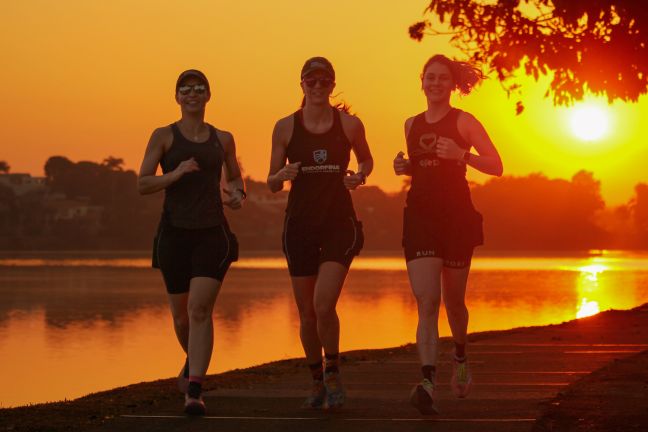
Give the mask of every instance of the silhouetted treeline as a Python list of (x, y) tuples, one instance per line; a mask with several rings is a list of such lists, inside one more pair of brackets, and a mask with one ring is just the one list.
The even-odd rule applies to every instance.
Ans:
[[(123, 160), (110, 157), (101, 162), (73, 162), (63, 156), (53, 156), (45, 163), (45, 178), (33, 178), (26, 174), (0, 174), (0, 249), (29, 250), (86, 249), (135, 250), (149, 250), (160, 217), (163, 193), (142, 196), (137, 193), (137, 176), (134, 171), (122, 169)], [(506, 176), (471, 186), (475, 206), (484, 215), (485, 249), (550, 250), (605, 248), (648, 249), (648, 184), (637, 184), (633, 198), (625, 205), (608, 208), (600, 195), (600, 184), (590, 172), (580, 171), (569, 180), (548, 178), (539, 173), (521, 177)], [(248, 198), (243, 209), (236, 212), (226, 209), (229, 222), (240, 241), (242, 250), (281, 250), (281, 238), (287, 192), (271, 193), (265, 184), (247, 177)], [(357, 213), (365, 228), (365, 249), (398, 250), (401, 244), (402, 214), (406, 194), (405, 187), (400, 193), (386, 193), (377, 187), (368, 185), (352, 192)]]

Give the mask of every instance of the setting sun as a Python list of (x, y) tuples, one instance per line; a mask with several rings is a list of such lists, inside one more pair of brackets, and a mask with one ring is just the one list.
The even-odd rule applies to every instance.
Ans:
[(609, 114), (604, 108), (593, 105), (584, 105), (574, 108), (570, 118), (570, 124), (572, 133), (578, 138), (584, 141), (594, 141), (600, 139), (605, 136), (608, 130), (609, 120)]

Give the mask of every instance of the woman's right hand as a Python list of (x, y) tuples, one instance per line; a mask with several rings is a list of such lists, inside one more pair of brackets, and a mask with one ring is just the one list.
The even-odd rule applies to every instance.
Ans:
[(194, 157), (189, 159), (181, 162), (176, 168), (173, 172), (175, 173), (176, 179), (180, 179), (183, 175), (188, 173), (200, 170), (199, 166)]
[(275, 178), (281, 182), (290, 180), (294, 180), (298, 174), (301, 162), (291, 163), (287, 164), (282, 168), (275, 174)]
[(410, 165), (410, 161), (404, 158), (404, 154), (401, 150), (397, 155), (393, 162), (394, 171), (396, 175), (407, 175), (409, 171)]

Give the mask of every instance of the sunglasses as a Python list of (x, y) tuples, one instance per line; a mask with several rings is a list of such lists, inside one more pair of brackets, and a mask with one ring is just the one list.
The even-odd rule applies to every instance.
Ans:
[(178, 87), (178, 92), (182, 95), (188, 95), (193, 90), (195, 94), (201, 94), (205, 93), (207, 87), (203, 84), (196, 84), (194, 85), (185, 85)]
[(303, 79), (303, 81), (307, 87), (312, 88), (313, 88), (319, 83), (321, 88), (322, 87), (328, 87), (332, 85), (334, 81), (332, 79), (326, 78), (306, 78), (308, 79)]

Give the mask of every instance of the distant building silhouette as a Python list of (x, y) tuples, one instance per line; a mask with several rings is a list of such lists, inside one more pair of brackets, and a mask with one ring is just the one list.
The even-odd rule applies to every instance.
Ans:
[(8, 174), (0, 174), (0, 185), (4, 185), (13, 191), (15, 196), (22, 196), (28, 193), (35, 192), (45, 192), (47, 188), (46, 183), (46, 177), (33, 177), (29, 174), (25, 173), (10, 173)]

